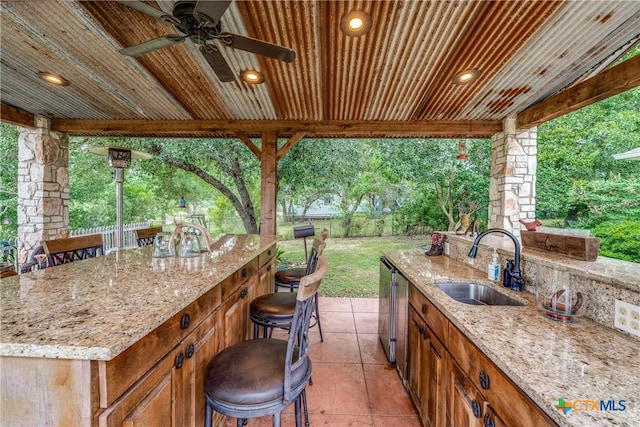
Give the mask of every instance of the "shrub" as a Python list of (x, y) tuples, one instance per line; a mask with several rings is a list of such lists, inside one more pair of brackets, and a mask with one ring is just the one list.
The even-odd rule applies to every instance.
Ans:
[(601, 239), (601, 244), (599, 254), (603, 256), (639, 263), (640, 261), (640, 221), (628, 220), (618, 222), (605, 222), (595, 227), (593, 234)]

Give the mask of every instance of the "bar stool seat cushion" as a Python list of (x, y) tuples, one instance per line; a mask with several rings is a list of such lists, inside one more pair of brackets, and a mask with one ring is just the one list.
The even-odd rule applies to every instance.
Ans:
[(294, 313), (297, 294), (292, 292), (281, 292), (279, 293), (272, 293), (263, 295), (256, 298), (250, 303), (250, 309), (251, 317), (274, 322), (285, 320), (291, 321)]
[(306, 273), (306, 267), (298, 267), (296, 268), (290, 268), (278, 271), (275, 274), (275, 279), (276, 283), (287, 285), (292, 285), (296, 286), (299, 284), (300, 280)]
[[(214, 358), (207, 367), (205, 379), (205, 394), (211, 399), (225, 406), (261, 405), (282, 404), (283, 398), (283, 381), (285, 366), (285, 357), (287, 349), (287, 341), (276, 339), (265, 338), (265, 339), (245, 341), (225, 349)], [(292, 389), (303, 388), (311, 375), (311, 362), (309, 358), (305, 358), (304, 362), (291, 372), (291, 379)], [(297, 347), (293, 359), (297, 360)]]

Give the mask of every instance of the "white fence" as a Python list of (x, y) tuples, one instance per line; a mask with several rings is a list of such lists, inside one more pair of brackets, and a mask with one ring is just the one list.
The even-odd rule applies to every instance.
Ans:
[[(106, 226), (73, 230), (70, 232), (71, 236), (77, 236), (93, 234), (102, 234), (103, 238), (103, 245), (105, 253), (109, 251), (115, 247), (115, 237), (116, 225), (111, 226)], [(124, 240), (122, 248), (136, 247), (135, 231), (136, 229), (147, 228), (150, 226), (150, 222), (143, 222), (139, 223), (123, 224)]]

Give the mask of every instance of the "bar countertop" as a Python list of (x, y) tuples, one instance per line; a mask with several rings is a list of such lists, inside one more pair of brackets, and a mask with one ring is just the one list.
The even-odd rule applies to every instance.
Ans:
[(91, 360), (110, 360), (233, 273), (273, 245), (277, 240), (276, 236), (249, 235), (225, 235), (211, 245), (211, 251), (192, 258), (151, 258), (152, 246), (119, 251), (98, 257), (2, 279), (0, 286), (0, 356), (55, 358)]
[[(426, 257), (421, 250), (394, 251), (390, 250), (383, 254), (461, 331), (496, 365), (555, 421), (562, 426), (640, 426), (640, 341), (583, 317), (574, 323), (560, 323), (544, 317), (536, 308), (533, 295), (526, 292), (515, 292), (488, 281), (485, 273), (446, 256)], [(527, 302), (526, 306), (477, 306), (456, 302), (433, 284), (461, 279), (491, 286), (515, 298)], [(589, 400), (615, 401), (617, 410), (571, 410), (566, 416), (555, 408), (561, 398), (566, 401)], [(619, 401), (624, 401), (625, 409), (620, 406)]]

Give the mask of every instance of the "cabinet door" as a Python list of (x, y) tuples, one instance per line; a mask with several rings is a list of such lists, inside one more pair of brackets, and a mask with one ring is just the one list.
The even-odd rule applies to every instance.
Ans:
[(423, 324), (422, 318), (416, 312), (411, 305), (409, 312), (408, 339), (408, 355), (407, 353), (408, 386), (410, 393), (413, 398), (416, 407), (421, 418), (424, 420), (423, 407), (424, 409), (422, 391), (424, 387), (422, 384), (424, 380), (423, 369), (427, 367), (424, 361), (425, 355), (422, 332)]
[(427, 370), (424, 385), (423, 395), (428, 397), (422, 401), (425, 405), (423, 419), (423, 424), (432, 427), (439, 427), (443, 425), (444, 419), (446, 395), (446, 358), (447, 354), (443, 344), (438, 339), (430, 328), (427, 328), (428, 338), (428, 344), (426, 359)]
[(408, 340), (409, 351), (408, 376), (409, 388), (424, 426), (438, 427), (443, 426), (444, 418), (446, 392), (445, 388), (446, 384), (445, 376), (446, 366), (446, 350), (443, 345), (434, 334), (414, 308), (410, 305)]
[(143, 400), (138, 406), (137, 406), (126, 416), (122, 422), (122, 427), (168, 426), (172, 425), (172, 416), (171, 395), (172, 391), (171, 382), (171, 374), (167, 374)]
[(221, 317), (218, 310), (207, 318), (132, 387), (99, 416), (99, 427), (143, 427), (147, 426), (170, 427), (201, 427), (204, 423), (204, 375), (207, 364), (221, 348), (217, 327)]
[(229, 298), (222, 306), (222, 313), (224, 329), (224, 348), (231, 346), (244, 340), (247, 334), (245, 329), (246, 321), (246, 310), (245, 300), (248, 294), (247, 286), (240, 286)]
[(483, 414), (486, 403), (476, 388), (453, 360), (449, 357), (447, 362), (449, 379), (448, 383), (449, 389), (447, 404), (447, 419), (446, 425), (453, 427), (483, 427)]
[(176, 414), (182, 411), (176, 408), (181, 405), (174, 397), (176, 386), (181, 380), (181, 373), (175, 368), (175, 361), (182, 350), (177, 346), (153, 367), (125, 393), (99, 415), (99, 427), (139, 426), (150, 425), (161, 427), (168, 427), (181, 426), (176, 421)]

